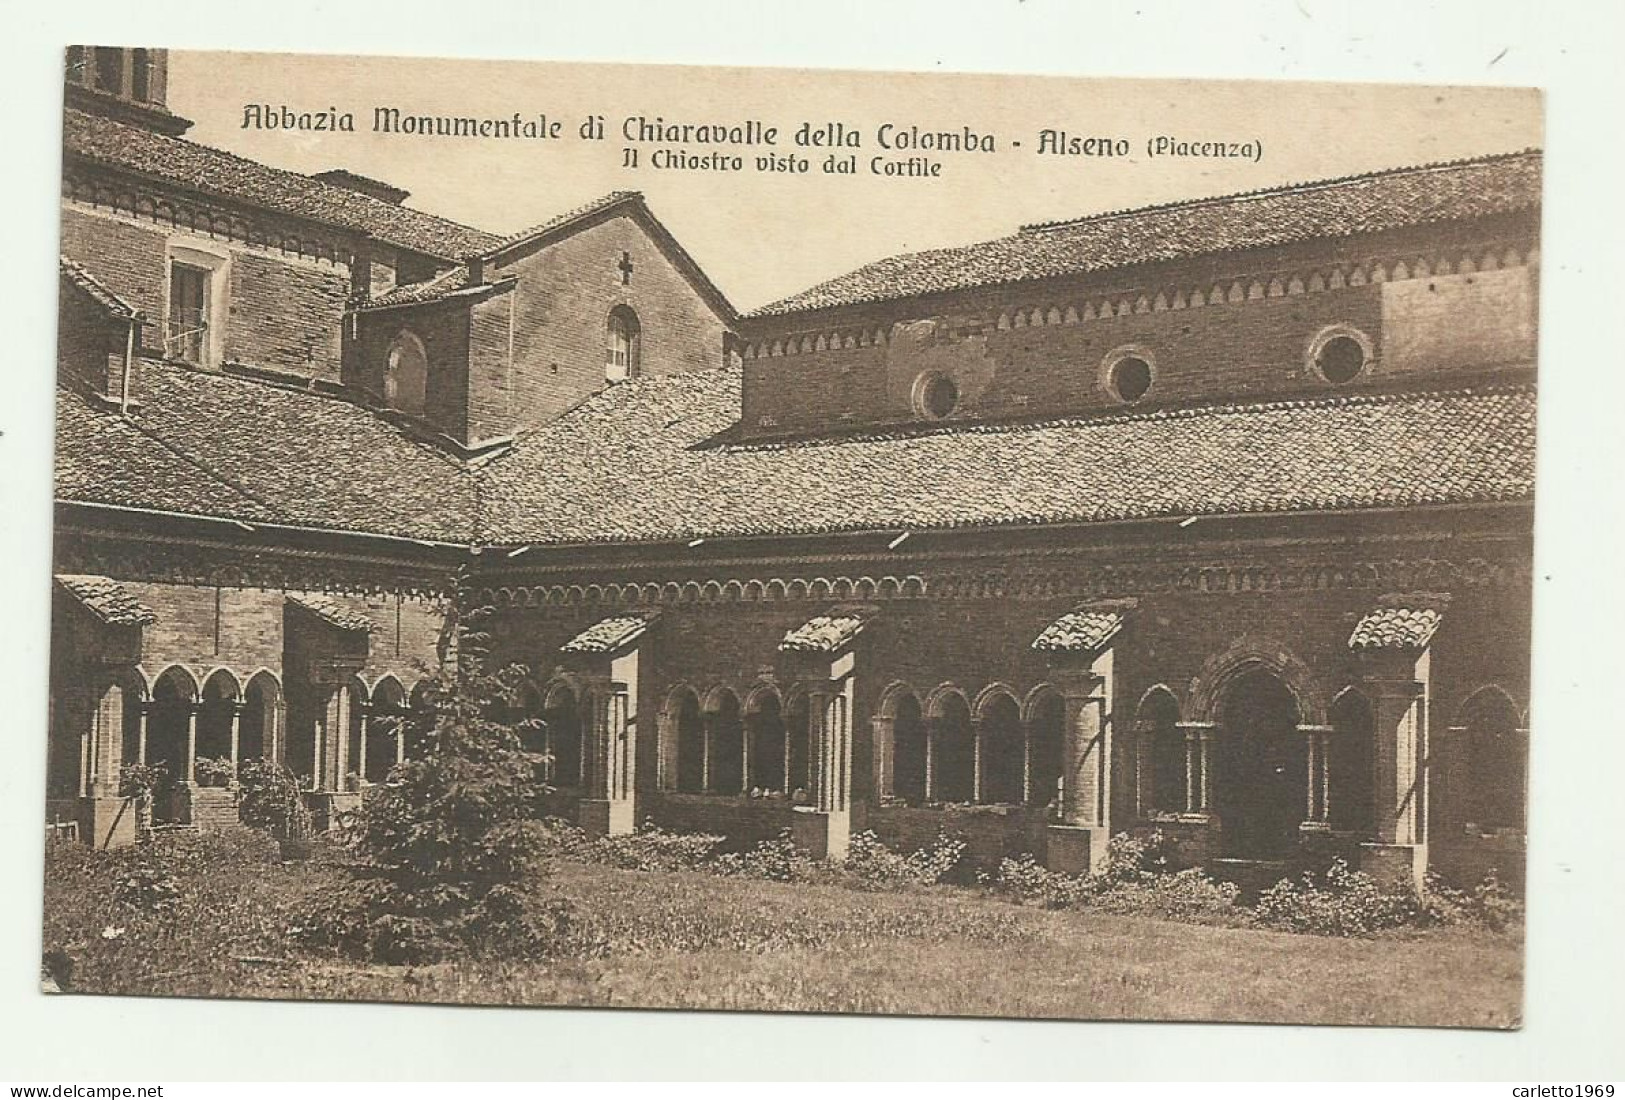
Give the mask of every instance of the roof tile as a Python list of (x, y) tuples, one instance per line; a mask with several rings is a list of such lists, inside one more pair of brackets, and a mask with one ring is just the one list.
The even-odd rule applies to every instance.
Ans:
[(78, 602), (103, 622), (112, 625), (148, 625), (157, 621), (157, 615), (142, 603), (118, 582), (105, 576), (60, 574), (55, 576), (55, 581)]
[(561, 651), (571, 653), (602, 654), (619, 650), (642, 636), (654, 618), (653, 614), (627, 614), (614, 616), (600, 620), (577, 634), (561, 647)]
[(1122, 611), (1084, 607), (1069, 612), (1044, 628), (1031, 644), (1034, 650), (1050, 652), (1093, 652), (1102, 648), (1123, 628), (1125, 617)]
[(379, 633), (379, 626), (368, 617), (351, 610), (330, 597), (313, 594), (289, 594), (286, 601), (311, 613), (337, 629), (353, 632)]
[(1019, 233), (990, 241), (885, 258), (753, 311), (753, 316), (771, 316), (1030, 280), (1076, 275), (1133, 265), (1286, 244), (1320, 238), (1353, 236), (1417, 225), (1489, 216), (1539, 207), (1542, 155), (1532, 151), (1408, 168), (1226, 196), (1172, 203), (1023, 228)]

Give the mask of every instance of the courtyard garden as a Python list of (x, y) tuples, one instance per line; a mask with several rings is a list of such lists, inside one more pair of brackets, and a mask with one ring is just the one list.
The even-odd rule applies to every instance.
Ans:
[[(907, 858), (863, 838), (845, 870), (814, 864), (778, 842), (744, 853), (719, 853), (715, 839), (654, 832), (597, 842), (564, 825), (538, 823), (541, 852), (514, 901), (533, 918), (523, 949), (505, 944), (499, 932), (475, 948), (389, 964), (360, 942), (343, 942), (359, 875), (367, 873), (352, 850), (318, 839), (303, 859), (286, 860), (276, 840), (247, 828), (211, 835), (171, 834), (113, 853), (55, 842), (47, 852), (44, 925), (46, 969), (65, 992), (455, 1003), (1131, 1019), (1180, 1019), (1508, 1027), (1519, 1022), (1522, 933), (1510, 899), (1454, 895), (1435, 899), (1433, 915), (1347, 881), (1253, 905), (1235, 905), (1234, 889), (1186, 874), (1118, 868), (1116, 884), (1051, 875), (1022, 860), (980, 877), (958, 868), (952, 840)], [(1119, 855), (1146, 861), (1146, 848), (1119, 846)]]

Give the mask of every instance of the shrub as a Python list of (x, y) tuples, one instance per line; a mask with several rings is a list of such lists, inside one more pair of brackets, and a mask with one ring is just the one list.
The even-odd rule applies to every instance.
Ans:
[(793, 843), (790, 830), (784, 829), (773, 839), (761, 842), (753, 848), (743, 852), (719, 854), (712, 859), (709, 867), (717, 874), (782, 882), (803, 882), (813, 878), (819, 865)]
[(267, 759), (245, 761), (239, 770), (239, 816), (245, 825), (267, 831), (279, 842), (284, 858), (307, 856), (314, 831), (309, 812), (304, 802), (302, 788), (296, 776), (283, 765)]
[(843, 876), (859, 887), (871, 889), (893, 889), (911, 886), (926, 886), (942, 882), (958, 867), (967, 846), (962, 839), (940, 834), (932, 844), (907, 855), (897, 854), (886, 847), (871, 830), (852, 836), (846, 860), (842, 868)]
[[(385, 783), (369, 790), (352, 833), (355, 850), (364, 863), (366, 888), (358, 891), (354, 904), (326, 916), (336, 924), (314, 933), (342, 948), (388, 962), (424, 961), (462, 952), (482, 953), (498, 938), (520, 934), (523, 942), (501, 942), (501, 951), (513, 956), (541, 950), (552, 911), (530, 910), (519, 893), (526, 879), (540, 873), (544, 831), (530, 816), (539, 792), (531, 759), (513, 726), (497, 719), (514, 711), (526, 674), (518, 665), (490, 674), (483, 668), (489, 637), (473, 627), (490, 613), (487, 609), (459, 612), (469, 594), (465, 576), (459, 576), (458, 600), (448, 606), (440, 672), (426, 694), (434, 722), (424, 738), (422, 754), (395, 766)], [(364, 949), (355, 928), (361, 923), (367, 930)]]
[(227, 787), (235, 777), (236, 769), (229, 757), (212, 758), (208, 757), (197, 757), (194, 762), (193, 772), (198, 785), (206, 787)]
[(1482, 881), (1469, 892), (1445, 886), (1434, 873), (1429, 873), (1419, 903), (1419, 915), (1426, 923), (1442, 925), (1470, 925), (1498, 933), (1522, 924), (1524, 913), (1523, 902), (1499, 880), (1493, 868)]
[(724, 840), (721, 836), (706, 834), (686, 834), (665, 830), (651, 822), (645, 822), (636, 832), (622, 836), (590, 838), (579, 830), (573, 830), (577, 837), (569, 845), (570, 854), (584, 861), (630, 870), (650, 872), (699, 870), (707, 866)]
[(1235, 883), (1216, 882), (1198, 869), (1189, 868), (1172, 873), (1150, 874), (1136, 881), (1105, 882), (1091, 897), (1091, 903), (1104, 911), (1121, 914), (1149, 916), (1172, 920), (1197, 921), (1236, 917), (1240, 889)]
[(1356, 936), (1417, 921), (1423, 910), (1415, 894), (1387, 892), (1368, 874), (1350, 870), (1345, 860), (1336, 859), (1320, 880), (1308, 872), (1297, 882), (1284, 879), (1261, 894), (1255, 907), (1255, 919), (1262, 925), (1283, 930), (1333, 936)]
[(1046, 908), (1070, 908), (1081, 904), (1094, 890), (1094, 885), (1087, 878), (1049, 870), (1038, 863), (1032, 855), (1025, 854), (1017, 858), (1006, 858), (1001, 861), (996, 875), (983, 880), (996, 891), (1022, 903), (1037, 903)]

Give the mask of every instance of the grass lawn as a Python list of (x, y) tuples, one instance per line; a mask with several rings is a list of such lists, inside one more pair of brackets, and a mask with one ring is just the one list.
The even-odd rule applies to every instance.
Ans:
[(972, 889), (944, 887), (875, 894), (832, 885), (792, 885), (687, 872), (640, 873), (575, 863), (559, 863), (546, 887), (577, 904), (590, 947), (547, 962), (456, 962), (416, 968), (369, 966), (303, 952), (290, 944), (286, 928), (344, 884), (344, 869), (328, 861), (286, 865), (247, 858), (194, 864), (176, 877), (183, 887), (174, 906), (161, 914), (136, 911), (115, 901), (107, 856), (48, 861), (44, 945), (71, 958), (70, 992), (456, 1003), (1035, 1017), (1503, 1027), (1518, 1025), (1521, 994), (1521, 936), (1459, 928), (1341, 939), (1077, 911), (1026, 908)]

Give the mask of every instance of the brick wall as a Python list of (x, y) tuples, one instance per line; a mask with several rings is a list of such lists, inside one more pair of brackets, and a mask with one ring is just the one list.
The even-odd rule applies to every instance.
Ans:
[(424, 417), (440, 430), (455, 439), (468, 440), (468, 389), (470, 313), (465, 304), (452, 303), (419, 308), (362, 313), (355, 316), (356, 338), (345, 363), (345, 384), (371, 393), (381, 403), (385, 390), (385, 377), (390, 349), (403, 332), (409, 332), (423, 343), (428, 363), (428, 371)]
[[(660, 250), (634, 217), (620, 212), (539, 250), (519, 253), (486, 275), (490, 280), (518, 274), (519, 282), (513, 293), (513, 362), (511, 411), (502, 407), (508, 398), (499, 385), (475, 396), (475, 419), (489, 435), (504, 433), (503, 423), (522, 425), (552, 418), (605, 385), (606, 326), (610, 310), (624, 304), (636, 312), (641, 328), (641, 374), (656, 375), (721, 366), (726, 325)], [(476, 360), (493, 364), (508, 351), (508, 304), (500, 296), (476, 307), (476, 314), (490, 314), (488, 322), (476, 324)], [(623, 284), (619, 264), (625, 252), (634, 267), (630, 283)], [(489, 379), (496, 366), (478, 367), (476, 377)]]
[(61, 250), (150, 320), (144, 338), (148, 346), (161, 347), (167, 310), (167, 265), (169, 244), (195, 242), (213, 252), (225, 250), (229, 257), (226, 331), (223, 352), (225, 360), (333, 379), (340, 377), (340, 343), (344, 301), (349, 293), (351, 276), (347, 264), (311, 258), (294, 258), (274, 251), (166, 225), (143, 223), (140, 219), (78, 204), (63, 204)]
[[(929, 371), (955, 380), (960, 418), (1048, 416), (1125, 408), (1109, 385), (1108, 356), (1127, 348), (1151, 361), (1153, 388), (1139, 404), (1306, 396), (1361, 388), (1415, 375), (1531, 365), (1534, 349), (1537, 275), (1527, 263), (1535, 227), (1498, 222), (1485, 226), (1421, 231), (1329, 249), (1320, 245), (1228, 257), (1223, 268), (1212, 262), (966, 292), (950, 296), (748, 321), (742, 425), (748, 434), (816, 430), (920, 419), (913, 406), (916, 382)], [(1366, 371), (1349, 385), (1333, 386), (1307, 365), (1311, 341), (1330, 325), (1351, 325), (1371, 339), (1373, 357)]]

